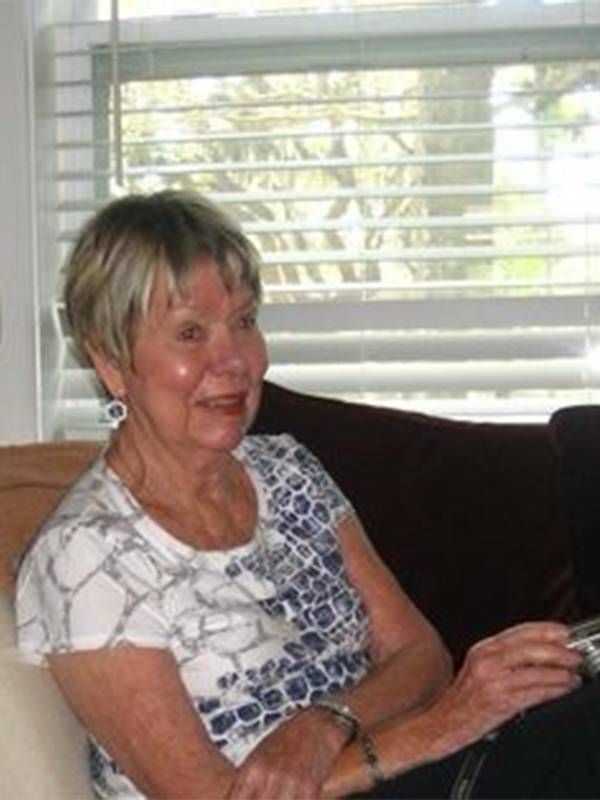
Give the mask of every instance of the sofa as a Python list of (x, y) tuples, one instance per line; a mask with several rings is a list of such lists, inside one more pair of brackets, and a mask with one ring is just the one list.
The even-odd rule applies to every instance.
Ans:
[[(473, 423), (310, 396), (267, 383), (254, 432), (290, 432), (314, 451), (353, 502), (375, 546), (411, 597), (442, 633), (457, 665), (472, 642), (519, 621), (548, 618), (572, 621), (600, 612), (600, 544), (600, 492), (596, 490), (600, 407), (592, 406), (563, 408), (546, 424)], [(98, 451), (99, 443), (79, 441), (37, 443), (0, 447), (0, 759), (0, 800), (92, 797), (86, 769), (85, 738), (45, 670), (20, 665), (16, 656), (11, 598), (15, 566), (39, 524)]]

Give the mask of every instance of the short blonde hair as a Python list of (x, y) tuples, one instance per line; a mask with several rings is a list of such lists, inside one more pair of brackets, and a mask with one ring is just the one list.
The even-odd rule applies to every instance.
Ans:
[(229, 290), (239, 283), (248, 287), (257, 301), (261, 298), (260, 269), (261, 261), (257, 250), (233, 220), (205, 197), (189, 191), (166, 190), (151, 195), (131, 195), (110, 202), (88, 221), (80, 233), (67, 262), (64, 296), (67, 318), (75, 344), (82, 358), (87, 359), (86, 345), (99, 348), (122, 364), (131, 364), (131, 346), (135, 322), (147, 313), (151, 293), (159, 267), (164, 267), (171, 297), (181, 294), (200, 256), (209, 256), (217, 265), (225, 285)]

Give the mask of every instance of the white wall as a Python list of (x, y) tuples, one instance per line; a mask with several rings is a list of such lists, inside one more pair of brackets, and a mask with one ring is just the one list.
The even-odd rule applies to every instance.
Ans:
[(36, 296), (34, 258), (35, 254), (32, 206), (30, 140), (29, 86), (30, 64), (28, 42), (29, 0), (0, 0), (0, 318), (0, 443), (15, 443), (35, 440), (39, 434), (37, 392), (36, 317), (35, 310)]

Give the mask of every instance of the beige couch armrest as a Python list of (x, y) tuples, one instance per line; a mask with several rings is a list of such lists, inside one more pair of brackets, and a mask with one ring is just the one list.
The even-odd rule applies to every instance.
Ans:
[(14, 631), (14, 613), (8, 594), (0, 592), (0, 800), (87, 800), (94, 797), (88, 771), (86, 736), (60, 694), (50, 674), (43, 668), (27, 665), (19, 661), (16, 650)]

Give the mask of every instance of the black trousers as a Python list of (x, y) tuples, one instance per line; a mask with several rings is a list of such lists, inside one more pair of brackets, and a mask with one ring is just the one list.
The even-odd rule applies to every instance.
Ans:
[[(600, 800), (600, 679), (586, 684), (567, 696), (529, 711), (523, 718), (505, 725), (489, 747), (471, 797), (491, 800), (537, 798), (560, 800)], [(438, 800), (448, 797), (470, 747), (450, 757), (389, 780), (370, 791), (356, 796), (362, 798), (384, 798), (420, 800)]]

